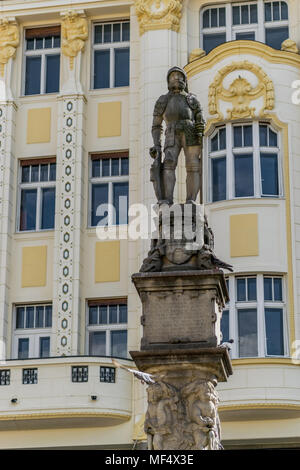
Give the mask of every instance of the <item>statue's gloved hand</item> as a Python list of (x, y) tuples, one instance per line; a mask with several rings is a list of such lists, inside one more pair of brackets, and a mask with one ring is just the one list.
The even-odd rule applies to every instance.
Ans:
[(149, 151), (151, 157), (155, 159), (158, 158), (160, 160), (161, 160), (162, 154), (161, 146), (156, 145), (156, 146), (151, 147)]

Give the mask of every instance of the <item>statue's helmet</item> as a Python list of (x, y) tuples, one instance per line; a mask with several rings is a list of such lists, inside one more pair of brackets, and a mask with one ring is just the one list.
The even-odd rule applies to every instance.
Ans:
[(167, 82), (169, 82), (169, 77), (171, 73), (176, 71), (181, 73), (183, 76), (185, 80), (186, 85), (185, 87), (185, 91), (188, 92), (187, 80), (187, 76), (185, 71), (181, 68), (177, 66), (173, 66), (175, 67), (170, 68), (167, 74)]

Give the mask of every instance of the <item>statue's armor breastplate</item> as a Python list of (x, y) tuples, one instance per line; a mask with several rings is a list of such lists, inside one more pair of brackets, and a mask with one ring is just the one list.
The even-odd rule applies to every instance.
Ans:
[(168, 101), (166, 107), (164, 111), (164, 119), (167, 125), (168, 123), (184, 120), (193, 120), (193, 113), (190, 107), (187, 102), (186, 96), (181, 94), (169, 94)]

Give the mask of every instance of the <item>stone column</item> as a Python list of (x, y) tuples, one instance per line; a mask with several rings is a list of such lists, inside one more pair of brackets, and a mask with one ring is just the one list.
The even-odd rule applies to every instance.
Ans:
[(83, 185), (83, 176), (85, 161), (85, 117), (86, 99), (82, 92), (82, 87), (80, 81), (81, 59), (81, 53), (87, 34), (87, 22), (82, 12), (69, 12), (63, 15), (62, 26), (62, 78), (61, 93), (58, 99), (58, 125), (56, 201), (55, 258), (53, 305), (54, 324), (56, 328), (56, 343), (53, 355), (75, 355), (79, 353), (80, 290), (80, 270), (83, 253), (82, 239)]
[(11, 251), (11, 239), (14, 228), (14, 220), (12, 207), (13, 191), (13, 180), (15, 168), (15, 157), (14, 153), (15, 137), (16, 106), (11, 89), (11, 84), (13, 65), (13, 59), (16, 49), (19, 44), (19, 31), (15, 19), (11, 18), (2, 18), (0, 21), (0, 360), (5, 360), (7, 357), (6, 347), (7, 341), (7, 327), (9, 311), (8, 301)]

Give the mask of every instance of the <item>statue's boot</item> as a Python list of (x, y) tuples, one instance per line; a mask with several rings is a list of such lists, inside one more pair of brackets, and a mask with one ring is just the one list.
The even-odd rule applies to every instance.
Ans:
[(186, 185), (187, 195), (186, 202), (196, 201), (197, 196), (199, 192), (201, 183), (199, 170), (194, 171), (187, 171)]
[(169, 204), (173, 204), (173, 199), (174, 189), (176, 181), (175, 170), (171, 169), (165, 169), (164, 167), (163, 174), (164, 195), (164, 202), (166, 202)]

